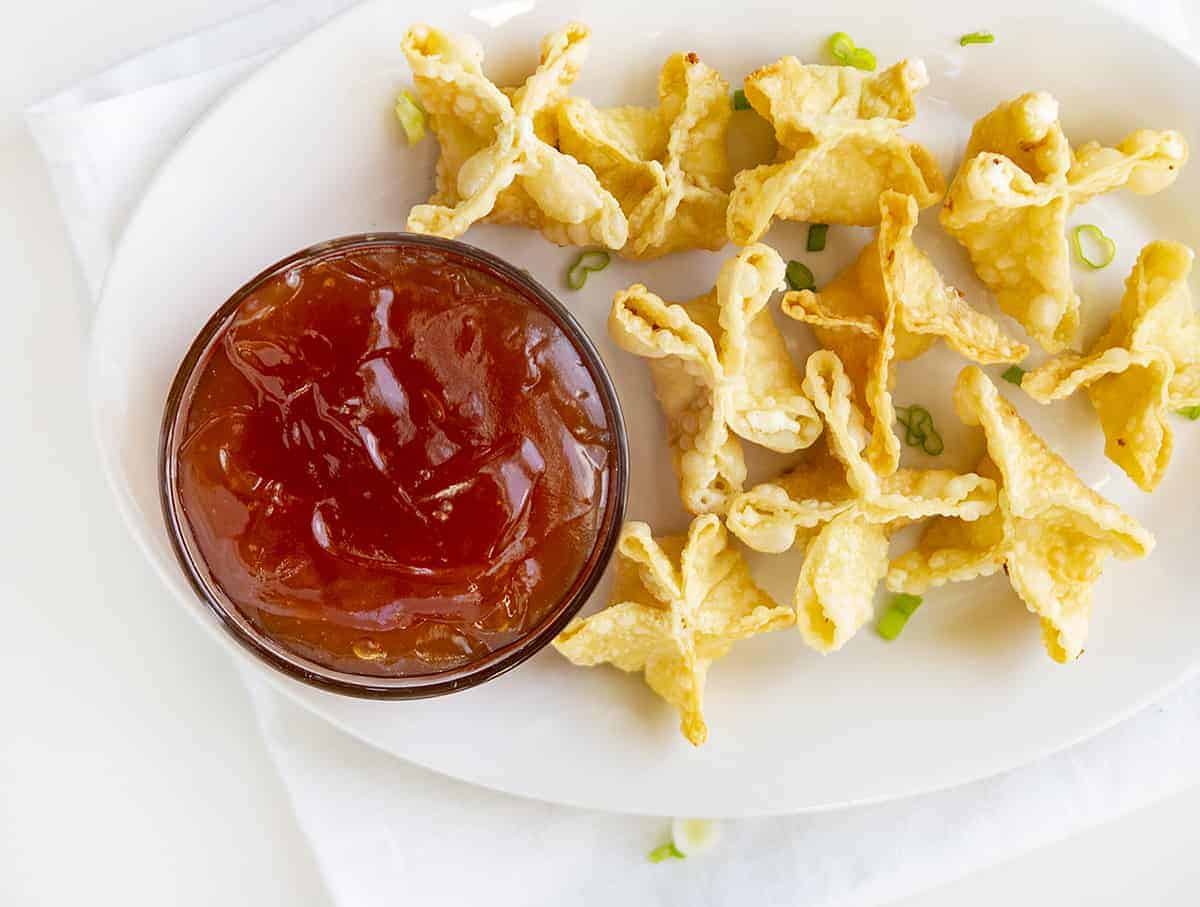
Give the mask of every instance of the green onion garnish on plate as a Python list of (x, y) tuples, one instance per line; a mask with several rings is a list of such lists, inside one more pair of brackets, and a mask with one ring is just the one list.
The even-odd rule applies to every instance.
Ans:
[(1183, 408), (1179, 410), (1179, 414), (1193, 421), (1200, 419), (1200, 405), (1196, 405)]
[(852, 38), (846, 32), (837, 32), (830, 37), (828, 44), (829, 53), (838, 64), (848, 66), (867, 71), (875, 71), (877, 64), (875, 56), (869, 49), (856, 46)]
[(921, 448), (927, 455), (934, 456), (938, 456), (942, 454), (944, 450), (944, 442), (939, 433), (935, 430), (931, 430), (926, 435), (921, 444)]
[(808, 231), (806, 249), (810, 252), (819, 252), (825, 250), (828, 228), (828, 224), (811, 224)]
[(806, 290), (815, 290), (815, 279), (810, 269), (800, 261), (792, 260), (786, 265), (785, 277), (787, 284), (791, 290), (797, 291)]
[(414, 145), (425, 136), (425, 112), (411, 92), (405, 90), (397, 98), (394, 109), (396, 116), (404, 130), (410, 146)]
[(578, 290), (584, 287), (589, 273), (605, 270), (612, 258), (608, 252), (594, 250), (581, 253), (568, 269), (566, 279), (567, 286), (571, 289)]
[(672, 821), (671, 830), (671, 840), (657, 847), (648, 854), (650, 862), (657, 863), (670, 859), (682, 859), (707, 852), (715, 846), (720, 836), (718, 824), (710, 820), (700, 819), (677, 818)]
[(1002, 373), (1001, 378), (1010, 383), (1020, 386), (1025, 374), (1025, 370), (1013, 364)]
[(902, 631), (909, 619), (922, 603), (923, 597), (902, 593), (894, 596), (888, 609), (879, 620), (876, 626), (877, 633), (886, 640), (891, 641), (896, 639)]
[[(1112, 262), (1116, 253), (1116, 246), (1114, 241), (1109, 237), (1095, 224), (1085, 224), (1075, 227), (1071, 232), (1071, 240), (1074, 251), (1078, 259), (1088, 267), (1094, 270), (1102, 269)], [(1099, 254), (1094, 257), (1089, 256), (1083, 245), (1083, 239), (1085, 235), (1089, 238), (1089, 242), (1096, 247)]]
[(905, 429), (904, 440), (907, 445), (921, 448), (929, 456), (937, 456), (944, 452), (944, 442), (934, 425), (931, 415), (927, 409), (919, 405), (914, 405), (907, 407), (896, 407), (896, 419)]
[(959, 44), (964, 47), (977, 44), (991, 44), (995, 42), (995, 37), (992, 33), (984, 31), (979, 31), (966, 34), (959, 39)]
[(653, 863), (659, 863), (669, 859), (684, 859), (685, 855), (679, 851), (674, 842), (672, 841), (663, 844), (653, 849), (648, 855), (649, 861)]
[(710, 820), (698, 819), (677, 818), (672, 821), (672, 842), (677, 852), (684, 857), (696, 856), (713, 849), (720, 837), (718, 824)]
[(746, 96), (745, 92), (741, 89), (737, 89), (733, 94), (732, 99), (732, 106), (733, 110), (747, 110), (751, 109), (751, 105)]

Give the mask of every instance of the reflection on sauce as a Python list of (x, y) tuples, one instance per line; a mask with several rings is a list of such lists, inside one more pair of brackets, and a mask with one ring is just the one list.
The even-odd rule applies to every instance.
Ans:
[(516, 289), (473, 264), (427, 248), (372, 248), (344, 251), (270, 279), (244, 301), (214, 342), (190, 386), (177, 458), (179, 499), (200, 553), (217, 583), (248, 619), (284, 646), (326, 666), (361, 674), (408, 675), (435, 673), (471, 663), (533, 631), (554, 608), (588, 559), (599, 533), (607, 484), (615, 467), (614, 439), (599, 391), (574, 344), (554, 320)]

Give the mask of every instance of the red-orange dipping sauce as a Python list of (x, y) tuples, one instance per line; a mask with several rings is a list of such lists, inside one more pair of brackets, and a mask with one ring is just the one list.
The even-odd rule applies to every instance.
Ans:
[(565, 598), (591, 570), (613, 517), (620, 442), (614, 400), (585, 340), (512, 272), (442, 247), (358, 241), (276, 269), (241, 299), (209, 341), (182, 394), (170, 449), (176, 507), (209, 578), (257, 631), (304, 659), (345, 673), (403, 677), (441, 673), (484, 660), (535, 632), (567, 605)]

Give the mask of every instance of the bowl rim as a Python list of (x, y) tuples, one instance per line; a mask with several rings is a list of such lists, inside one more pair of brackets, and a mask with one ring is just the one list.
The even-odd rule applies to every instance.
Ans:
[[(487, 251), (460, 241), (403, 232), (376, 231), (345, 235), (305, 247), (273, 263), (246, 282), (215, 311), (193, 339), (174, 376), (165, 402), (160, 430), (158, 466), (160, 503), (167, 534), (177, 561), (195, 594), (215, 615), (224, 629), (241, 647), (272, 668), (304, 683), (335, 693), (367, 699), (417, 699), (438, 696), (473, 687), (513, 669), (547, 646), (581, 609), (596, 588), (615, 552), (627, 505), (629, 470), (628, 438), (622, 410), (611, 376), (594, 342), (565, 305), (529, 272)], [(357, 674), (328, 667), (287, 648), (255, 627), (220, 588), (196, 545), (178, 496), (177, 446), (193, 380), (198, 376), (211, 348), (241, 304), (264, 283), (294, 267), (361, 249), (411, 247), (415, 246), (457, 256), (493, 274), (552, 317), (573, 344), (596, 385), (613, 434), (614, 463), (604, 472), (603, 517), (590, 554), (555, 606), (533, 631), (473, 662), (443, 672), (406, 676)]]

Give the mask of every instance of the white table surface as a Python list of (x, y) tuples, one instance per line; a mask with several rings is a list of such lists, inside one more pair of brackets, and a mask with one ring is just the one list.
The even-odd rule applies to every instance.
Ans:
[[(6, 491), (0, 499), (0, 858), (0, 906), (76, 904), (330, 907), (330, 901), (257, 733), (248, 703), (228, 657), (163, 594), (119, 523), (93, 457), (82, 388), (80, 287), (47, 179), (18, 113), (28, 103), (139, 50), (253, 8), (257, 0), (45, 0), (8, 4), (0, 32), (0, 473)], [(903, 907), (1007, 907), (1022, 897), (1061, 905), (1194, 904), (1200, 884), (1198, 789), (1050, 847), (906, 901)]]

